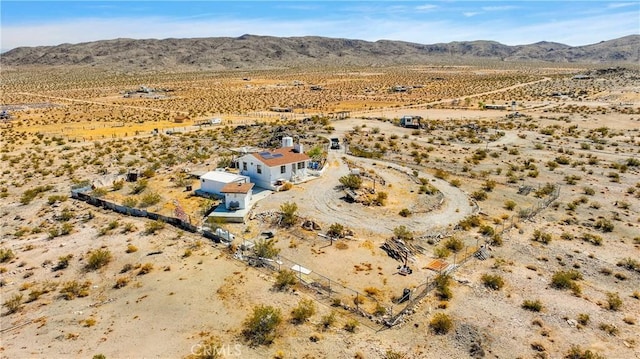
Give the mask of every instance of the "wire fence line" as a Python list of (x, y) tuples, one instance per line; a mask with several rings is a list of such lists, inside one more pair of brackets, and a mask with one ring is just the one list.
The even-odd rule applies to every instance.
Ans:
[(305, 287), (315, 300), (329, 306), (340, 308), (350, 313), (358, 315), (362, 324), (372, 329), (376, 329), (381, 326), (390, 315), (393, 309), (384, 306), (374, 295), (375, 293), (365, 293), (347, 286), (340, 281), (333, 279), (310, 268), (307, 265), (281, 255), (271, 258), (261, 258), (256, 256), (253, 250), (258, 243), (253, 240), (245, 240), (238, 248), (233, 258), (253, 267), (268, 271), (277, 273), (283, 270), (291, 270), (296, 276), (298, 283)]
[[(551, 194), (517, 216), (513, 215), (508, 225), (503, 222), (501, 231), (495, 225), (494, 232), (501, 235), (512, 228), (516, 227), (520, 220), (530, 220), (553, 203), (553, 202), (559, 198), (561, 185), (556, 184)], [(433, 280), (428, 280), (413, 289), (412, 294), (405, 307), (385, 322), (386, 326), (394, 326), (400, 323), (405, 316), (413, 313), (416, 305), (432, 291), (436, 288), (436, 282)], [(468, 255), (466, 247), (461, 260), (457, 262), (454, 256), (454, 263), (443, 270), (438, 274), (451, 274), (474, 257), (481, 259), (487, 257), (486, 249), (487, 241), (481, 246), (476, 248), (472, 255)], [(446, 234), (438, 234), (438, 240), (443, 237), (453, 235), (453, 231)]]

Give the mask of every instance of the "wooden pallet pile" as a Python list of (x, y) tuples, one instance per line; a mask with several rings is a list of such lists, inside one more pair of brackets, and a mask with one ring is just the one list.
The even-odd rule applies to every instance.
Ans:
[(380, 248), (384, 250), (388, 255), (396, 260), (403, 262), (405, 261), (405, 257), (409, 261), (415, 262), (415, 256), (424, 252), (424, 248), (416, 244), (411, 243), (395, 238), (391, 238), (386, 241), (382, 244)]

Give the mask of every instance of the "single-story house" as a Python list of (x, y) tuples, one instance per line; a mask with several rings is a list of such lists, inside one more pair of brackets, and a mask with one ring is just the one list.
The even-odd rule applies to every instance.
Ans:
[(246, 209), (250, 208), (250, 204), (252, 195), (252, 188), (254, 187), (254, 183), (229, 183), (222, 188), (221, 191), (224, 195), (225, 199), (225, 206), (227, 210), (235, 210)]
[[(253, 183), (260, 187), (275, 190), (285, 182), (295, 182), (307, 176), (307, 168), (311, 159), (303, 151), (302, 145), (297, 144), (293, 147), (284, 146), (275, 150), (246, 154), (238, 159), (238, 165), (240, 169), (240, 174), (248, 176)], [(290, 138), (283, 138), (283, 143), (289, 144)]]
[(249, 182), (249, 177), (223, 171), (211, 171), (206, 173), (200, 177), (201, 186), (200, 191), (210, 194), (214, 194), (222, 196), (224, 195), (222, 191), (223, 187), (229, 184), (234, 183), (245, 183)]

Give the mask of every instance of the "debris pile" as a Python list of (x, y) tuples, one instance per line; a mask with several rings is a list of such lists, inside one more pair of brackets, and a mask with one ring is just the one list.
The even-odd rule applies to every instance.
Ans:
[(411, 243), (408, 243), (400, 239), (392, 238), (385, 241), (380, 248), (384, 250), (388, 255), (396, 260), (403, 262), (406, 260), (415, 261), (415, 256), (424, 252), (424, 248), (419, 245)]

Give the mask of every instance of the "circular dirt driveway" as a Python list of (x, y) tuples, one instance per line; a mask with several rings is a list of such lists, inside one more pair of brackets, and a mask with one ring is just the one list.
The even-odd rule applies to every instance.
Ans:
[[(473, 208), (464, 192), (448, 183), (421, 172), (418, 176), (429, 179), (431, 184), (443, 193), (444, 201), (440, 207), (427, 213), (415, 213), (408, 217), (400, 217), (398, 208), (410, 208), (422, 194), (410, 193), (405, 189), (411, 186), (417, 186), (407, 174), (413, 171), (408, 168), (378, 160), (372, 160), (346, 155), (340, 150), (330, 150), (327, 165), (322, 176), (296, 185), (290, 191), (273, 193), (255, 205), (254, 214), (279, 209), (281, 204), (294, 201), (298, 207), (298, 215), (319, 223), (324, 231), (333, 223), (339, 223), (361, 234), (366, 233), (384, 235), (392, 234), (394, 228), (403, 225), (418, 235), (442, 232), (451, 227), (473, 212)], [(343, 157), (368, 170), (372, 169), (393, 187), (384, 189), (388, 192), (404, 189), (407, 195), (396, 199), (392, 192), (388, 198), (389, 205), (382, 207), (370, 207), (357, 203), (349, 203), (343, 199), (344, 193), (340, 187), (339, 178), (350, 173)]]

